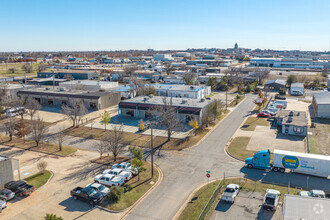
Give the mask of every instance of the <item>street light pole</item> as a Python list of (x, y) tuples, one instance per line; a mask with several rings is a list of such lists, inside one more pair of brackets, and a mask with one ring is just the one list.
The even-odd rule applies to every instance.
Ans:
[(228, 89), (226, 84), (226, 112), (227, 110), (227, 101), (228, 103), (227, 94)]
[(154, 166), (153, 168), (153, 128), (151, 124), (151, 178), (153, 178), (153, 172), (154, 174), (153, 170)]

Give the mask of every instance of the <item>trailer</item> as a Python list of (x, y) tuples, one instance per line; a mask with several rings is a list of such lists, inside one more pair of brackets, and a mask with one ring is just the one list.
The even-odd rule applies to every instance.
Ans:
[(313, 154), (304, 153), (288, 151), (280, 150), (275, 149), (273, 155), (273, 163), (271, 163), (271, 154), (270, 150), (263, 150), (255, 153), (253, 157), (246, 158), (245, 162), (247, 167), (251, 168), (268, 169), (275, 171), (285, 172), (286, 169), (289, 169), (293, 172), (309, 175), (312, 175), (326, 178), (330, 178), (330, 156)]

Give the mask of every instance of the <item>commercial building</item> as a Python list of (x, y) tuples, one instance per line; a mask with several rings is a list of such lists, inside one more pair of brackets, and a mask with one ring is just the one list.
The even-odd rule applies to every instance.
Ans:
[(107, 108), (111, 106), (116, 105), (120, 102), (121, 96), (119, 92), (111, 91), (102, 91), (104, 92), (96, 91), (91, 91), (73, 90), (67, 91), (62, 88), (53, 89), (49, 88), (39, 88), (31, 90), (22, 90), (17, 93), (18, 96), (24, 98), (31, 97), (37, 100), (42, 106), (59, 107), (63, 105), (67, 105), (70, 101), (75, 100), (82, 100), (88, 110), (97, 110)]
[(15, 175), (15, 171), (17, 171), (18, 176), (20, 179), (19, 161), (16, 159), (3, 156), (0, 156), (0, 189), (4, 187), (5, 184), (9, 182), (14, 180)]
[(329, 62), (322, 60), (316, 60), (304, 58), (252, 58), (250, 61), (250, 65), (248, 66), (257, 67), (263, 67), (284, 68), (305, 69), (317, 69), (321, 70), (325, 67), (330, 67), (330, 62)]
[(319, 118), (330, 118), (330, 93), (328, 92), (322, 92), (318, 93), (314, 93), (313, 96), (312, 104), (313, 106), (315, 116)]
[(18, 84), (4, 83), (0, 83), (0, 89), (2, 89), (6, 92), (3, 94), (1, 94), (5, 97), (2, 97), (8, 100), (12, 99), (16, 99), (17, 97), (17, 92), (24, 89), (31, 88), (36, 88), (39, 86), (31, 85)]
[(185, 84), (185, 82), (183, 78), (184, 77), (178, 76), (168, 76), (163, 79), (164, 83), (169, 84)]
[(274, 80), (268, 80), (264, 85), (264, 89), (267, 91), (280, 91), (278, 90), (283, 89), (285, 92), (286, 84), (286, 80), (281, 80), (278, 79)]
[(329, 219), (330, 213), (330, 199), (314, 197), (306, 197), (294, 195), (290, 195), (286, 194), (284, 197), (283, 208), (283, 215), (282, 219), (284, 220), (303, 219)]
[(121, 101), (119, 105), (120, 116), (125, 116), (139, 118), (143, 119), (152, 117), (150, 110), (156, 106), (160, 106), (164, 104), (163, 99), (167, 99), (168, 102), (172, 101), (172, 106), (176, 109), (177, 119), (183, 122), (189, 122), (192, 118), (196, 118), (200, 124), (203, 116), (203, 114), (206, 112), (208, 105), (213, 101), (204, 99), (194, 99), (176, 98), (172, 98), (156, 96), (139, 96), (132, 99)]
[(304, 93), (304, 84), (302, 83), (292, 83), (290, 89), (290, 94), (293, 95), (303, 95)]
[(74, 89), (81, 90), (90, 91), (109, 90), (113, 89), (117, 87), (118, 87), (118, 82), (101, 81), (83, 80), (74, 80), (76, 81), (71, 81), (63, 82), (59, 83), (59, 87), (64, 88), (68, 90)]
[(154, 61), (164, 61), (162, 62), (169, 61), (174, 61), (174, 59), (173, 59), (171, 54), (154, 54), (153, 57)]
[(297, 111), (285, 110), (281, 110), (276, 113), (275, 120), (275, 122), (278, 128), (280, 133), (290, 135), (302, 136), (306, 136), (307, 134), (307, 121), (306, 112)]
[(181, 98), (185, 98), (200, 99), (205, 97), (211, 94), (211, 87), (209, 86), (186, 85), (180, 85), (160, 84), (156, 84), (154, 85), (150, 85), (153, 86), (156, 90), (157, 94), (160, 96), (172, 97)]
[(54, 71), (38, 72), (37, 75), (38, 78), (47, 78), (55, 76), (54, 77), (59, 79), (68, 78), (70, 75), (73, 79), (77, 80), (80, 80), (93, 79), (97, 78), (99, 74), (97, 71), (83, 70), (57, 70), (59, 71)]
[(134, 76), (138, 78), (145, 79), (143, 80), (158, 81), (160, 78), (161, 80), (161, 76), (160, 72), (147, 70), (138, 70), (134, 72), (133, 75)]

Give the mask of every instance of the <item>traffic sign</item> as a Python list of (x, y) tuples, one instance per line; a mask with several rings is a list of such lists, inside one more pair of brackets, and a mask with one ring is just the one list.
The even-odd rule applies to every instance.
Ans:
[(210, 174), (208, 172), (206, 175), (207, 178), (210, 178)]

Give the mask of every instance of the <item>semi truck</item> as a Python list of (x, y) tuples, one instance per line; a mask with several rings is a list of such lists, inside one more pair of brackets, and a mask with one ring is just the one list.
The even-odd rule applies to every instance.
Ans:
[[(253, 156), (245, 159), (245, 163), (248, 168), (256, 168), (261, 169), (272, 170), (276, 172), (280, 172), (284, 173), (286, 169), (290, 169), (293, 172), (304, 174), (311, 175), (328, 178), (330, 177), (330, 156), (313, 154), (304, 153), (288, 151), (280, 150), (275, 149), (272, 156), (270, 150), (264, 150), (256, 152)], [(271, 163), (271, 161), (271, 155), (273, 159)]]

